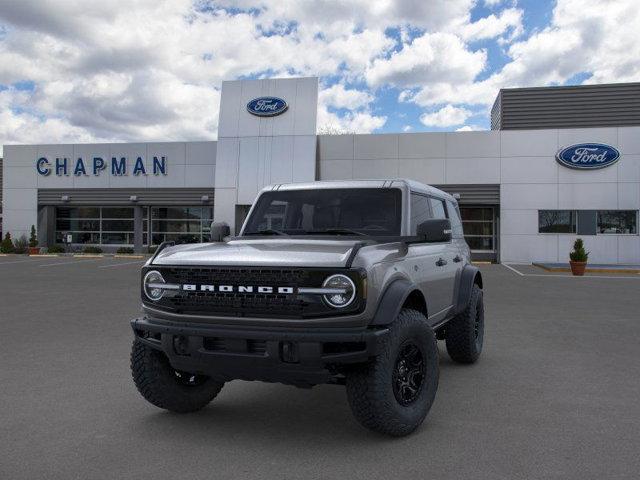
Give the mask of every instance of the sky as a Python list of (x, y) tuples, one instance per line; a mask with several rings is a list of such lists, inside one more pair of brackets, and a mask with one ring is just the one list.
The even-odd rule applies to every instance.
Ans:
[(346, 133), (489, 130), (490, 109), (500, 88), (531, 86), (640, 81), (640, 4), (635, 0), (111, 0), (0, 0), (0, 144), (216, 140), (222, 80), (308, 76), (319, 76), (318, 132)]

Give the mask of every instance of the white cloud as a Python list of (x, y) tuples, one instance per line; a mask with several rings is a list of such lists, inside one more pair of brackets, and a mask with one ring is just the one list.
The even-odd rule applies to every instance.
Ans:
[(476, 125), (466, 125), (457, 129), (456, 128), (456, 132), (464, 132), (479, 131), (484, 130), (484, 129)]
[(420, 120), (425, 126), (444, 127), (448, 127), (463, 124), (472, 114), (472, 112), (464, 108), (456, 107), (452, 105), (446, 105), (446, 106), (435, 112), (427, 114), (427, 113), (421, 115)]
[(501, 11), (498, 16), (492, 14), (473, 23), (469, 23), (459, 30), (460, 36), (466, 40), (478, 40), (494, 38), (509, 32), (508, 39), (511, 40), (521, 35), (524, 31), (522, 22), (523, 16), (523, 10), (515, 8), (510, 8)]
[(405, 125), (402, 127), (402, 131), (405, 132), (409, 132), (413, 130), (413, 127), (410, 125)]
[(483, 105), (487, 108), (493, 103), (500, 88), (562, 84), (578, 74), (587, 73), (591, 75), (585, 83), (627, 82), (640, 80), (640, 63), (635, 60), (640, 57), (640, 43), (636, 40), (640, 25), (640, 10), (634, 0), (621, 0), (607, 3), (605, 8), (600, 0), (558, 0), (553, 12), (552, 22), (549, 26), (525, 39), (513, 43), (506, 52), (510, 59), (502, 68), (481, 81), (473, 79), (462, 82), (447, 81), (437, 82), (424, 82), (417, 91), (405, 95), (404, 100), (412, 101), (421, 106), (428, 107), (445, 103)]
[(472, 81), (484, 69), (486, 62), (486, 50), (471, 51), (458, 36), (451, 33), (426, 33), (413, 40), (411, 44), (404, 45), (403, 49), (394, 53), (388, 58), (379, 58), (373, 61), (372, 66), (366, 71), (366, 80), (375, 87), (384, 84), (390, 84), (401, 87), (409, 87), (437, 82), (455, 82), (460, 83)]
[(384, 126), (387, 120), (387, 116), (378, 116), (366, 111), (348, 112), (343, 116), (339, 116), (336, 114), (327, 110), (325, 106), (319, 104), (318, 113), (317, 129), (319, 132), (366, 133), (370, 133)]
[(336, 108), (344, 108), (354, 110), (365, 107), (375, 99), (370, 93), (355, 89), (346, 89), (343, 84), (337, 83), (319, 92), (319, 103)]

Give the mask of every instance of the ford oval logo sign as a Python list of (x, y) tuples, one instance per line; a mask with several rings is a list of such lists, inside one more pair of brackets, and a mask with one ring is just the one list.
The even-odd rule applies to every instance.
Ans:
[(570, 168), (590, 170), (603, 168), (611, 165), (617, 162), (620, 156), (619, 151), (615, 148), (608, 145), (596, 143), (585, 143), (570, 146), (562, 149), (557, 153), (556, 158), (559, 163)]
[(285, 112), (288, 107), (287, 103), (283, 99), (276, 97), (260, 97), (250, 101), (247, 105), (248, 112), (257, 116), (276, 116)]

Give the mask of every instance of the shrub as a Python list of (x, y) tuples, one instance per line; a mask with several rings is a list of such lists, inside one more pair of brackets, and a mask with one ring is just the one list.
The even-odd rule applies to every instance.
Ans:
[(22, 254), (27, 253), (28, 241), (26, 236), (25, 235), (21, 235), (14, 243), (14, 252), (18, 254)]
[(48, 253), (54, 254), (61, 253), (65, 253), (65, 249), (63, 246), (59, 245), (53, 245), (49, 247), (48, 248)]
[(116, 253), (119, 254), (133, 254), (134, 252), (133, 248), (129, 247), (121, 247), (117, 249)]
[(31, 227), (29, 242), (29, 247), (37, 247), (38, 243), (35, 226), (33, 224)]
[(9, 232), (7, 232), (5, 236), (0, 245), (0, 252), (3, 253), (13, 253), (15, 249)]
[(575, 240), (572, 253), (570, 251), (570, 257), (571, 261), (578, 262), (586, 262), (588, 259), (589, 252), (586, 252), (584, 248), (584, 244), (582, 239), (579, 238)]
[(83, 253), (88, 254), (99, 254), (103, 252), (104, 251), (100, 248), (95, 246), (88, 246), (83, 249)]
[(158, 247), (159, 246), (149, 246), (148, 249), (148, 253), (152, 253), (151, 254), (155, 253)]

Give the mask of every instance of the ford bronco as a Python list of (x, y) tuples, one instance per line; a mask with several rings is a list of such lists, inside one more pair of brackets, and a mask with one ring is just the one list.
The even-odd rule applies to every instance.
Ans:
[(305, 387), (328, 383), (346, 386), (347, 398), (356, 419), (367, 428), (390, 435), (407, 435), (421, 424), (434, 402), (439, 376), (437, 340), (445, 340), (448, 355), (458, 363), (474, 363), (482, 351), (484, 326), (482, 273), (470, 262), (470, 250), (465, 242), (456, 198), (442, 191), (410, 180), (323, 182), (275, 185), (261, 190), (238, 235), (230, 238), (227, 224), (212, 224), (212, 243), (178, 245), (162, 244), (141, 270), (141, 293), (144, 316), (130, 321), (134, 334), (131, 362), (133, 379), (141, 395), (155, 406), (175, 412), (192, 412), (203, 408), (220, 393), (224, 383), (235, 379), (275, 382)]

